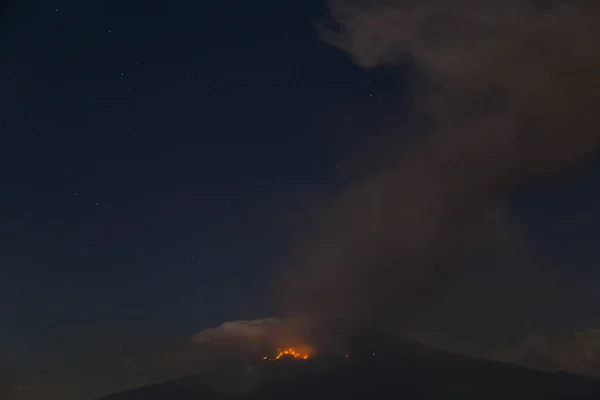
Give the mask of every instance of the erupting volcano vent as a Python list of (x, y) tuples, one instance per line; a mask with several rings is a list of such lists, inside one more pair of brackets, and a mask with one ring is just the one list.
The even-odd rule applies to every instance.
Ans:
[(310, 356), (311, 352), (307, 349), (302, 349), (290, 347), (288, 348), (282, 348), (278, 349), (276, 354), (271, 357), (264, 356), (262, 360), (266, 360), (275, 361), (281, 359), (288, 359), (307, 360)]

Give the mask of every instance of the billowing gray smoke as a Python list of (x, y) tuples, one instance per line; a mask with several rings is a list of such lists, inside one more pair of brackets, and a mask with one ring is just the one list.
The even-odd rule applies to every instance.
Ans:
[(333, 335), (363, 331), (374, 334), (393, 325), (404, 325), (426, 311), (461, 275), (475, 253), (486, 252), (498, 257), (519, 247), (502, 204), (509, 192), (539, 176), (557, 174), (592, 157), (600, 146), (600, 126), (596, 119), (600, 106), (600, 2), (588, 0), (541, 1), (515, 0), (330, 0), (330, 8), (335, 24), (322, 24), (320, 33), (325, 41), (349, 53), (358, 64), (366, 68), (395, 65), (409, 54), (425, 77), (415, 97), (416, 108), (428, 114), (434, 122), (430, 136), (398, 155), (395, 166), (372, 172), (340, 195), (324, 210), (315, 229), (294, 255), (283, 298), (285, 313), (309, 317), (318, 332)]

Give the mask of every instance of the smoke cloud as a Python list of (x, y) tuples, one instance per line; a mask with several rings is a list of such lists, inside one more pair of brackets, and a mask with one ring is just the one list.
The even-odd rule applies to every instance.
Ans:
[[(536, 300), (527, 302), (525, 298), (550, 300), (560, 284), (536, 265), (519, 227), (506, 210), (505, 199), (514, 190), (538, 177), (556, 175), (588, 160), (600, 147), (600, 128), (595, 118), (600, 106), (600, 3), (586, 0), (565, 1), (423, 0), (330, 0), (331, 20), (318, 25), (324, 41), (349, 53), (357, 64), (365, 68), (393, 67), (411, 60), (423, 75), (415, 94), (415, 108), (429, 117), (433, 126), (428, 135), (397, 154), (395, 165), (369, 172), (324, 207), (312, 232), (291, 256), (282, 291), (283, 314), (308, 317), (312, 321), (311, 334), (349, 341), (348, 332), (377, 336), (389, 328), (409, 329), (415, 321), (439, 323), (440, 305), (459, 281), (475, 289), (481, 280), (498, 274), (508, 286), (519, 286), (524, 303), (514, 302), (502, 311), (519, 310), (526, 304), (536, 311)], [(499, 302), (482, 292), (466, 298), (468, 290), (457, 294), (464, 304)], [(449, 310), (454, 317), (463, 311), (458, 300), (457, 309)], [(509, 299), (509, 292), (499, 290), (499, 299)], [(529, 286), (518, 279), (529, 275)]]
[(209, 350), (216, 353), (219, 358), (225, 358), (243, 361), (251, 361), (261, 358), (266, 354), (270, 355), (277, 349), (301, 344), (295, 334), (294, 327), (299, 326), (301, 321), (291, 319), (285, 320), (272, 317), (263, 319), (232, 321), (226, 322), (215, 328), (206, 329), (192, 336), (190, 340), (191, 345), (202, 348), (205, 354)]
[(204, 377), (206, 387), (218, 393), (235, 394), (249, 392), (262, 383), (265, 378), (260, 366), (265, 364), (262, 356), (274, 356), (278, 348), (300, 346), (307, 347), (293, 331), (302, 323), (293, 319), (264, 318), (264, 319), (229, 321), (216, 327), (203, 330), (176, 346), (171, 346), (161, 351), (125, 358), (119, 367), (119, 374), (126, 377), (137, 386), (184, 377), (193, 374)]

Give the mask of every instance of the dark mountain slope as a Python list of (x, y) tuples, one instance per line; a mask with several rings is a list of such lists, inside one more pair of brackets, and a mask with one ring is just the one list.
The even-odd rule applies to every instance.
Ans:
[(553, 373), (531, 370), (523, 367), (482, 360), (472, 359), (416, 345), (405, 349), (400, 354), (391, 355), (382, 354), (345, 358), (320, 358), (299, 362), (262, 362), (253, 367), (250, 379), (259, 377), (263, 383), (254, 391), (245, 395), (231, 396), (220, 395), (208, 389), (209, 384), (205, 376), (195, 376), (105, 397), (100, 400), (201, 400), (256, 400), (283, 399), (287, 400), (352, 399), (370, 400), (394, 398), (409, 399), (528, 399), (600, 399), (600, 382), (591, 378), (560, 372)]

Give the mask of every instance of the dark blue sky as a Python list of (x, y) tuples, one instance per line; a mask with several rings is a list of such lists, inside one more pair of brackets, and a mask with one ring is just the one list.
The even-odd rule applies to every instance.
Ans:
[[(338, 190), (355, 166), (347, 164), (369, 136), (385, 135), (385, 122), (402, 111), (410, 78), (406, 71), (363, 70), (352, 63), (349, 56), (319, 41), (312, 22), (326, 12), (321, 1), (283, 2), (180, 2), (113, 0), (107, 2), (27, 0), (3, 10), (0, 115), (0, 348), (13, 360), (79, 354), (106, 343), (152, 343), (180, 339), (225, 320), (269, 315), (276, 309), (264, 296), (275, 262), (286, 244), (281, 222), (288, 214), (306, 210), (322, 195)], [(599, 187), (600, 168), (595, 163), (585, 177), (569, 184), (552, 182), (517, 194), (511, 204), (544, 251), (571, 264), (562, 271), (577, 284), (598, 276), (596, 244), (600, 238)]]
[(227, 5), (112, 1), (107, 4), (72, 2), (33, 2), (16, 5), (5, 18), (1, 40), (4, 51), (1, 129), (3, 195), (1, 201), (2, 328), (21, 338), (24, 347), (47, 349), (80, 346), (106, 334), (132, 336), (152, 331), (151, 339), (181, 337), (226, 319), (257, 316), (273, 311), (262, 300), (281, 234), (275, 231), (276, 217), (289, 206), (334, 189), (342, 180), (339, 156), (357, 132), (326, 132), (342, 120), (345, 127), (366, 122), (391, 108), (398, 79), (380, 71), (367, 73), (350, 63), (349, 57), (319, 42), (312, 22), (326, 10), (319, 1), (291, 7), (275, 4), (238, 6), (234, 12)]

